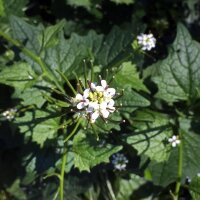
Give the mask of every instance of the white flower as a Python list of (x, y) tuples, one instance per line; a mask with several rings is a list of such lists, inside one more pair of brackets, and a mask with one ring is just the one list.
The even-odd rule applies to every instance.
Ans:
[(176, 145), (180, 144), (180, 139), (179, 141), (178, 136), (174, 135), (172, 137), (168, 139), (168, 142), (171, 143), (172, 147), (176, 147)]
[(106, 80), (101, 80), (101, 86), (97, 86), (96, 89), (97, 91), (102, 92), (103, 92), (105, 98), (110, 98), (114, 97), (114, 96), (116, 92), (117, 91), (113, 88), (109, 88), (109, 86), (107, 84)]
[(197, 176), (200, 177), (200, 173), (197, 173)]
[(138, 42), (138, 44), (140, 44), (142, 48), (142, 50), (146, 50), (150, 51), (151, 49), (155, 47), (156, 41), (156, 40), (152, 34), (139, 34), (141, 35), (137, 36)]
[(91, 122), (92, 123), (94, 123), (96, 120), (100, 115), (104, 118), (108, 118), (109, 114), (109, 111), (107, 109), (107, 103), (105, 102), (103, 102), (99, 104), (95, 102), (91, 102), (88, 107), (88, 112), (92, 114), (90, 114)]
[(91, 90), (87, 89), (86, 89), (83, 94), (84, 95), (78, 94), (77, 94), (75, 98), (77, 102), (80, 102), (77, 104), (77, 108), (79, 109), (82, 109), (89, 104), (89, 100), (87, 99), (89, 96), (89, 91)]
[(2, 113), (2, 114), (6, 119), (10, 120), (14, 119), (15, 115), (17, 111), (17, 109), (13, 108), (11, 108), (7, 110)]
[(108, 102), (105, 101), (99, 104), (95, 102), (90, 102), (88, 106), (87, 112), (90, 113), (91, 122), (94, 123), (99, 116), (101, 116), (106, 119), (107, 117), (108, 119), (109, 114), (114, 112), (115, 110), (114, 104), (114, 100), (112, 99)]
[(108, 118), (109, 114), (114, 112), (115, 110), (114, 104), (115, 104), (114, 100), (112, 99), (115, 95), (116, 92), (114, 88), (109, 88), (106, 81), (105, 80), (101, 80), (101, 85), (97, 85), (96, 83), (88, 82), (89, 88), (88, 88), (84, 90), (83, 94), (77, 94), (75, 98), (75, 104), (78, 109), (81, 110), (81, 114), (79, 116), (82, 114), (89, 119), (91, 123), (94, 123), (98, 117), (99, 119), (100, 115), (103, 118)]
[(114, 166), (114, 168), (121, 171), (126, 169), (126, 166), (128, 162), (128, 160), (123, 154), (119, 153), (116, 154), (112, 156), (112, 161), (111, 161)]

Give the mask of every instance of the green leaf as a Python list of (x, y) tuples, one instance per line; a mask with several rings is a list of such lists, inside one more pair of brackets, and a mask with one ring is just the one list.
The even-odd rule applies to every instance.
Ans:
[(30, 65), (26, 63), (17, 63), (12, 66), (8, 66), (4, 67), (0, 73), (0, 82), (7, 85), (11, 86), (21, 91), (23, 91), (26, 87), (27, 84), (32, 80), (29, 78), (35, 76), (35, 74), (32, 69)]
[(59, 128), (59, 119), (60, 118), (53, 116), (56, 115), (50, 112), (40, 110), (36, 110), (34, 111), (29, 111), (25, 112), (24, 116), (16, 118), (16, 124), (19, 126), (21, 133), (25, 134), (26, 139), (27, 138), (31, 138), (33, 142), (35, 142), (41, 146), (42, 148), (46, 140), (55, 138), (57, 133), (57, 131)]
[[(62, 22), (58, 25), (45, 29), (41, 26), (36, 27), (31, 25), (27, 23), (23, 20), (17, 17), (11, 17), (10, 22), (12, 30), (14, 37), (24, 43), (27, 48), (31, 50), (42, 58), (54, 72), (56, 68), (66, 75), (72, 76), (71, 75), (72, 70), (78, 74), (81, 74), (83, 70), (83, 59), (90, 60), (94, 61), (95, 65), (105, 67), (114, 66), (118, 66), (125, 58), (125, 60), (131, 57), (130, 54), (132, 52), (131, 43), (133, 39), (134, 35), (136, 35), (140, 28), (131, 27), (129, 30), (125, 31), (115, 26), (107, 36), (105, 36), (96, 34), (94, 31), (89, 31), (87, 35), (83, 36), (80, 36), (76, 34), (72, 34), (70, 38), (66, 40), (62, 32), (59, 36), (59, 42), (56, 46), (52, 46), (56, 40), (56, 36), (53, 40), (52, 37), (56, 35), (62, 27)], [(34, 70), (41, 73), (40, 67), (32, 60), (26, 56), (22, 55), (23, 60), (24, 59), (32, 65)], [(45, 35), (48, 41), (43, 40)], [(91, 64), (88, 64), (89, 69)], [(43, 44), (45, 47), (47, 48), (43, 48)], [(43, 49), (46, 51), (41, 51)]]
[(26, 88), (24, 91), (20, 92), (15, 92), (12, 96), (12, 98), (17, 98), (22, 100), (21, 104), (26, 105), (35, 105), (39, 108), (41, 108), (41, 106), (45, 103), (46, 99), (43, 97), (42, 92), (43, 91), (39, 91), (41, 90), (35, 87), (31, 87), (33, 88)]
[[(123, 30), (118, 27), (114, 26), (116, 27), (113, 27), (109, 34), (105, 37), (101, 47), (97, 55), (97, 61), (100, 65), (108, 67), (108, 69), (112, 66), (119, 64), (126, 58), (130, 57), (130, 53), (132, 52), (131, 44), (135, 33), (136, 35), (138, 30), (132, 30), (132, 28), (131, 26), (131, 30)], [(140, 28), (141, 27), (137, 28), (140, 29)]]
[(177, 35), (171, 49), (170, 49), (168, 57), (160, 63), (160, 66), (156, 65), (155, 66), (159, 72), (161, 76), (153, 77), (154, 82), (158, 85), (159, 92), (156, 95), (157, 97), (169, 102), (170, 103), (175, 102), (181, 100), (188, 100), (195, 99), (197, 95), (197, 90), (200, 86), (200, 70), (199, 66), (200, 60), (200, 47), (199, 43), (193, 40), (185, 27), (181, 24), (179, 24), (177, 30)]
[(8, 0), (10, 1), (4, 0), (0, 0), (3, 2), (5, 14), (6, 14), (6, 18), (7, 18), (11, 15), (16, 15), (20, 17), (20, 16), (24, 16), (27, 3), (28, 3), (28, 0)]
[[(139, 186), (141, 186), (146, 183), (146, 179), (145, 181), (144, 178), (138, 176), (133, 174), (131, 174), (129, 179), (121, 179), (119, 182), (119, 190), (117, 191), (116, 198), (118, 200), (130, 200), (130, 198), (133, 198), (133, 195), (134, 191), (135, 191), (141, 187)], [(134, 200), (135, 199), (140, 199), (138, 198), (134, 196)]]
[(13, 37), (18, 40), (24, 44), (25, 42), (25, 46), (29, 49), (33, 51), (34, 53), (39, 54), (40, 50), (40, 45), (37, 37), (40, 33), (43, 28), (39, 27), (35, 27), (35, 26), (29, 24), (19, 17), (13, 16), (11, 16), (10, 19), (10, 23), (12, 31)]
[(16, 200), (25, 200), (27, 199), (25, 194), (21, 187), (20, 186), (20, 179), (15, 179), (17, 180), (14, 180), (11, 186), (7, 188), (7, 193), (8, 191), (11, 195), (12, 193), (13, 198), (14, 196)]
[[(13, 95), (11, 96), (14, 98), (18, 98), (23, 100), (22, 103), (24, 105), (36, 105), (39, 107), (41, 107), (45, 101), (45, 100), (42, 95), (42, 91), (39, 90), (35, 85), (37, 81), (38, 80), (34, 80), (34, 76), (35, 78), (36, 76), (30, 65), (26, 63), (18, 63), (12, 66), (8, 66), (4, 67), (2, 71), (0, 73), (0, 83), (1, 83), (14, 87), (15, 90)], [(44, 82), (40, 81), (37, 85), (43, 86), (41, 85), (45, 86)]]
[(180, 130), (182, 133), (182, 138), (181, 140), (183, 144), (183, 169), (184, 177), (188, 176), (191, 178), (195, 177), (198, 172), (199, 172), (200, 160), (199, 148), (200, 136), (198, 131), (197, 133), (193, 130), (192, 129), (193, 125), (192, 124), (193, 122), (187, 119), (181, 118), (180, 119)]
[[(187, 177), (191, 177), (189, 178), (193, 179), (199, 171), (200, 161), (199, 148), (200, 136), (192, 130), (192, 123), (189, 119), (180, 118), (180, 129), (182, 138), (181, 139), (181, 140), (183, 152), (182, 172), (183, 170), (182, 178), (183, 183)], [(171, 183), (175, 181), (176, 181), (177, 177), (178, 167), (178, 163), (179, 155), (178, 148), (173, 148), (170, 155), (169, 160), (166, 161), (162, 163), (152, 162), (151, 163), (149, 167), (154, 184), (159, 185), (166, 186)]]
[(189, 185), (189, 190), (193, 200), (199, 200), (200, 198), (200, 190), (199, 192), (200, 184), (200, 177), (194, 177), (196, 178), (192, 179), (191, 183)]
[(172, 183), (176, 181), (178, 176), (177, 174), (178, 170), (178, 158), (177, 153), (178, 155), (178, 149), (176, 148), (174, 149), (172, 149), (169, 159), (167, 161), (161, 162), (151, 161), (148, 167), (149, 171), (148, 170), (150, 178), (151, 177), (154, 184), (157, 185), (165, 187)]
[(120, 104), (123, 105), (119, 107), (119, 111), (121, 112), (125, 112), (130, 113), (141, 107), (146, 107), (150, 105), (150, 102), (142, 96), (129, 88), (129, 89), (127, 88), (124, 92), (123, 96), (116, 100), (117, 104), (120, 105)]
[(75, 73), (80, 74), (83, 70), (83, 66), (84, 64), (83, 59), (90, 58), (92, 59), (97, 53), (101, 45), (101, 43), (103, 36), (101, 35), (97, 35), (94, 31), (90, 31), (87, 36), (80, 36), (76, 34), (72, 34), (72, 36), (67, 40), (63, 37), (65, 36), (60, 36), (60, 41), (58, 45), (54, 48), (52, 48), (48, 49), (46, 53), (44, 58), (46, 62), (52, 69), (59, 68), (59, 70), (67, 76), (72, 76), (72, 71), (77, 72)]
[(97, 141), (95, 136), (93, 135), (85, 134), (81, 132), (80, 132), (74, 137), (73, 144), (73, 150), (75, 155), (74, 157), (74, 161), (75, 167), (76, 167), (81, 171), (90, 171), (90, 167), (91, 168), (103, 162), (109, 162), (109, 157), (113, 154), (119, 151), (122, 147), (120, 146), (114, 146), (110, 144), (106, 144), (102, 146), (101, 141)]
[(60, 22), (53, 26), (51, 26), (47, 27), (43, 32), (42, 30), (42, 34), (41, 32), (39, 36), (38, 34), (38, 38), (41, 48), (42, 49), (46, 49), (52, 46), (55, 46), (58, 42), (58, 38), (55, 36), (64, 28), (65, 24), (65, 20), (61, 20)]
[(113, 2), (117, 4), (125, 4), (130, 5), (128, 4), (133, 4), (135, 0), (110, 0)]
[(121, 118), (120, 113), (115, 112), (110, 114), (108, 119), (107, 120), (106, 119), (107, 123), (101, 119), (99, 119), (95, 122), (95, 126), (94, 127), (98, 134), (99, 132), (104, 134), (107, 133), (108, 133), (112, 130), (110, 129), (114, 129), (120, 131), (120, 123), (122, 123), (122, 116)]
[(166, 140), (169, 136), (173, 135), (171, 127), (169, 124), (169, 120), (168, 116), (146, 110), (148, 111), (140, 111), (136, 113), (136, 117), (134, 119), (134, 126), (137, 128), (132, 135), (125, 138), (125, 141), (137, 150), (139, 155), (143, 154), (147, 156), (152, 160), (154, 160), (158, 162), (162, 162), (168, 159), (169, 155), (169, 146), (166, 145)]
[(68, 4), (76, 7), (81, 6), (86, 8), (89, 9), (91, 5), (91, 1), (89, 0), (67, 0), (67, 2)]
[(138, 91), (141, 90), (147, 92), (149, 91), (143, 83), (142, 79), (139, 78), (139, 73), (138, 73), (135, 65), (130, 62), (124, 62), (121, 66), (120, 70), (115, 74), (115, 79), (114, 79), (117, 85), (122, 88), (131, 87)]

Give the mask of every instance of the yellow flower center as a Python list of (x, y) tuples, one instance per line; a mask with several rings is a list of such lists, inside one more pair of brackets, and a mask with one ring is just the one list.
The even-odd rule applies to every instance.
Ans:
[(104, 100), (103, 93), (101, 92), (91, 92), (90, 91), (89, 96), (90, 101), (95, 102), (99, 104), (103, 102)]

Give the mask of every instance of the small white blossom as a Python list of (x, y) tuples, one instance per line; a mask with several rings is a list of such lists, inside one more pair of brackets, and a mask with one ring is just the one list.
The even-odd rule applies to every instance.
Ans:
[(98, 85), (94, 83), (89, 83), (89, 88), (85, 89), (83, 93), (84, 94), (77, 94), (75, 98), (75, 101), (77, 109), (84, 113), (89, 119), (91, 123), (95, 123), (96, 119), (100, 117), (100, 116), (104, 118), (108, 118), (109, 114), (114, 112), (115, 110), (113, 97), (115, 96), (116, 92), (114, 88), (110, 88), (105, 80), (101, 80), (101, 85)]
[(142, 34), (144, 33), (140, 34), (141, 35), (137, 36), (139, 46), (140, 44), (142, 48), (142, 50), (146, 50), (150, 51), (151, 49), (155, 47), (156, 41), (156, 40), (153, 35), (154, 34)]
[(200, 177), (200, 173), (197, 173), (197, 176)]
[(109, 88), (109, 86), (108, 86), (106, 81), (105, 80), (101, 80), (101, 86), (97, 86), (97, 91), (103, 92), (105, 99), (105, 100), (109, 100), (110, 99), (115, 95), (116, 91), (114, 88)]
[(13, 108), (11, 108), (7, 110), (2, 113), (2, 114), (6, 119), (10, 120), (14, 119), (15, 115), (17, 111), (17, 109)]
[(176, 145), (180, 144), (181, 141), (178, 139), (178, 136), (174, 135), (172, 137), (168, 139), (168, 142), (171, 143), (172, 147), (176, 147)]
[(112, 161), (111, 161), (114, 166), (114, 168), (121, 171), (126, 169), (127, 163), (128, 163), (128, 159), (122, 154), (120, 153), (118, 153), (112, 156)]
[(89, 89), (86, 89), (83, 94), (84, 95), (78, 94), (77, 94), (75, 98), (78, 103), (77, 106), (78, 109), (82, 109), (89, 104), (89, 100), (87, 99), (89, 95)]

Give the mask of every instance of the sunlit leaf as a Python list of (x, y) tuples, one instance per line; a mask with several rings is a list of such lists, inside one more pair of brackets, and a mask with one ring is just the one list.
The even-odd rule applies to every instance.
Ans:
[(109, 162), (109, 157), (113, 154), (119, 151), (122, 147), (120, 146), (115, 146), (110, 144), (106, 144), (102, 145), (100, 141), (97, 141), (96, 137), (93, 135), (85, 134), (81, 132), (80, 132), (74, 137), (73, 144), (73, 150), (75, 155), (74, 158), (74, 165), (81, 171), (90, 171), (91, 168), (101, 163), (105, 162)]

